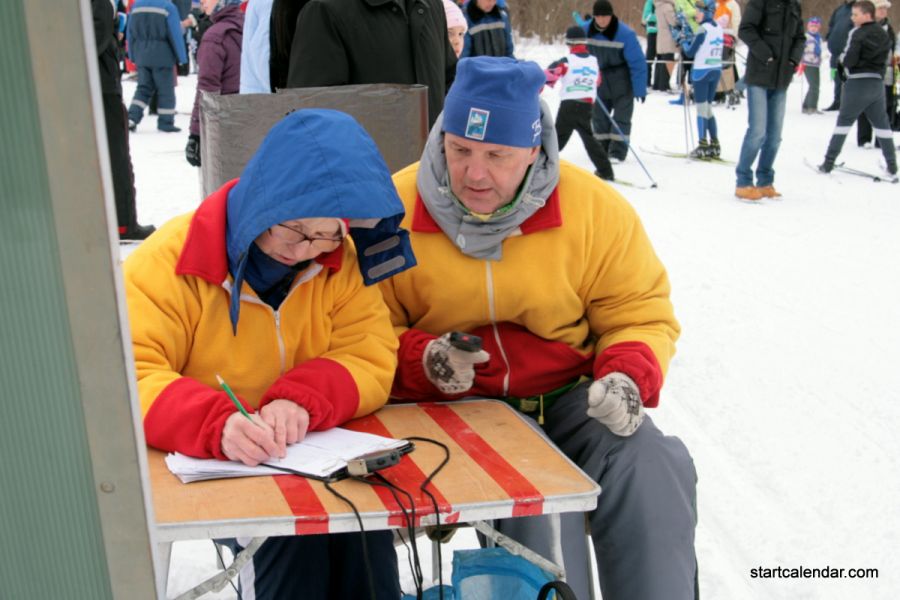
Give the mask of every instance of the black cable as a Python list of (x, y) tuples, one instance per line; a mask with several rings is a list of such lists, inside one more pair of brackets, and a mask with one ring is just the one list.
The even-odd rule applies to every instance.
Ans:
[[(436, 499), (432, 493), (426, 489), (432, 480), (443, 468), (449, 462), (450, 456), (450, 451), (448, 446), (438, 441), (429, 438), (415, 437), (404, 438), (409, 441), (420, 441), (430, 443), (438, 446), (444, 450), (445, 456), (443, 460), (426, 478), (419, 487), (421, 491), (431, 499), (434, 511), (436, 522), (435, 527), (439, 541), (442, 536), (439, 507)], [(444, 600), (443, 586), (441, 540), (437, 545), (437, 562), (438, 568), (439, 600)]]
[[(219, 559), (219, 564), (225, 569), (224, 560), (220, 549), (218, 544), (213, 540), (211, 540), (213, 544)], [(234, 590), (237, 596), (237, 600), (243, 600), (240, 592), (232, 579), (229, 578), (228, 580), (231, 586)]]
[[(415, 536), (415, 504), (411, 495), (405, 490), (393, 484), (386, 479), (379, 473), (376, 472), (371, 474), (379, 481), (375, 481), (358, 477), (352, 477), (355, 479), (374, 486), (386, 487), (392, 495), (400, 509), (406, 522), (407, 532), (409, 536), (412, 549), (413, 561), (413, 571), (412, 573), (416, 590), (416, 594), (417, 600), (421, 600), (423, 592), (423, 584), (424, 578), (421, 571), (421, 566)], [(397, 495), (398, 491), (404, 494), (409, 501), (411, 514), (405, 508)]]
[(356, 517), (360, 528), (360, 532), (364, 563), (369, 585), (370, 599), (376, 600), (374, 581), (368, 551), (363, 523), (359, 513), (352, 501), (335, 490), (331, 485), (329, 481), (325, 481), (324, 485), (331, 493), (349, 505)]

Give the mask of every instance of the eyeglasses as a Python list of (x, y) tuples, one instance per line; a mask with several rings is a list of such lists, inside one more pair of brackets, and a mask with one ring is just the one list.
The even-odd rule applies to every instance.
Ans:
[(343, 240), (342, 236), (334, 237), (312, 236), (308, 235), (303, 232), (283, 224), (278, 224), (269, 228), (269, 234), (285, 244), (292, 247), (300, 244), (304, 242), (308, 242), (313, 246), (324, 251), (330, 251), (335, 249)]

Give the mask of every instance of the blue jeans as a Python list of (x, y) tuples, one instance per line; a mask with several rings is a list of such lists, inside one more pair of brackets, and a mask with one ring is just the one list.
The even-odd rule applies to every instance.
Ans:
[(752, 166), (758, 154), (759, 158), (756, 170), (756, 185), (760, 187), (772, 185), (774, 180), (774, 171), (773, 166), (780, 143), (786, 103), (786, 89), (774, 90), (751, 85), (747, 89), (747, 103), (749, 110), (749, 125), (744, 138), (736, 171), (737, 187), (754, 186)]

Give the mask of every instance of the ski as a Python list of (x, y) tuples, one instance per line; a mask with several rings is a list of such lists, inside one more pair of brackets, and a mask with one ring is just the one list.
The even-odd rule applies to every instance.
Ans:
[[(837, 172), (852, 175), (869, 179), (874, 182), (898, 183), (900, 180), (897, 175), (883, 174), (878, 174), (865, 171), (846, 166), (844, 162), (834, 164), (832, 169), (832, 173)], [(818, 170), (819, 167), (804, 157), (804, 163), (815, 171), (820, 174), (826, 174)], [(836, 177), (834, 181), (840, 181)]]
[(846, 166), (842, 163), (835, 165), (833, 169), (836, 171), (870, 179), (874, 182), (887, 182), (897, 184), (900, 180), (897, 175), (892, 175), (885, 173), (881, 175), (860, 170)]
[(819, 170), (817, 164), (804, 156), (803, 161), (806, 166), (819, 175), (827, 176), (834, 182), (838, 184), (842, 184), (840, 178), (833, 177), (831, 173), (825, 173)]
[(698, 162), (714, 164), (719, 164), (725, 166), (734, 166), (736, 163), (727, 159), (715, 158), (702, 159), (693, 157), (688, 154), (681, 152), (674, 152), (655, 147), (653, 149), (641, 148), (642, 151), (652, 154), (674, 158), (680, 158)]
[(616, 178), (615, 179), (607, 182), (607, 183), (614, 184), (622, 185), (628, 187), (638, 189), (652, 189), (652, 186), (639, 184), (629, 181)]

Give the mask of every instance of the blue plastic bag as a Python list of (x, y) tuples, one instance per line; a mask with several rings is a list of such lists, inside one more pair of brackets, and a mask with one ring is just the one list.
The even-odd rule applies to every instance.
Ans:
[(470, 550), (455, 550), (453, 558), (452, 584), (456, 600), (536, 600), (542, 586), (548, 582), (554, 580), (552, 576), (524, 558), (510, 554), (505, 548), (496, 547)]

